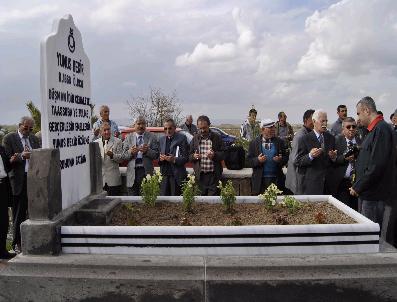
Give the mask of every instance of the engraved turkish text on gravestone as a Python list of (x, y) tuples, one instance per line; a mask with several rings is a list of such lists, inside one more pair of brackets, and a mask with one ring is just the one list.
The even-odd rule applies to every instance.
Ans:
[(41, 82), (42, 104), (42, 132), (43, 148), (59, 148), (62, 184), (62, 209), (66, 208), (90, 194), (90, 171), (89, 146), (91, 131), (91, 98), (90, 63), (83, 47), (81, 33), (75, 25), (72, 16), (68, 15), (54, 22), (53, 31), (41, 42)]

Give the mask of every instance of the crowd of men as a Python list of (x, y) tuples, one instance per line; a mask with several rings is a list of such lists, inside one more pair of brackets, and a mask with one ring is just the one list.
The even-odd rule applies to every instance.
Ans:
[[(263, 193), (270, 184), (274, 183), (287, 194), (322, 195), (332, 195), (381, 226), (383, 237), (394, 244), (394, 235), (397, 197), (397, 110), (390, 118), (392, 124), (387, 124), (377, 110), (374, 100), (370, 97), (364, 97), (356, 104), (357, 120), (349, 116), (346, 105), (338, 105), (337, 110), (338, 118), (328, 130), (328, 112), (309, 109), (304, 112), (302, 128), (295, 133), (284, 112), (278, 113), (278, 122), (268, 118), (257, 121), (257, 112), (253, 107), (249, 112), (249, 117), (242, 125), (240, 131), (241, 137), (249, 141), (247, 159), (252, 170), (251, 191), (253, 195)], [(183, 181), (187, 178), (186, 162), (191, 162), (202, 195), (218, 195), (218, 184), (222, 177), (226, 148), (220, 136), (210, 129), (211, 122), (208, 116), (202, 115), (197, 118), (197, 126), (193, 124), (193, 119), (190, 114), (181, 127), (194, 136), (189, 145), (186, 136), (177, 132), (177, 125), (171, 117), (164, 122), (164, 135), (158, 139), (153, 133), (146, 131), (146, 118), (140, 115), (133, 123), (134, 131), (128, 134), (123, 142), (120, 138), (117, 124), (109, 119), (110, 111), (108, 106), (100, 106), (100, 117), (93, 127), (94, 141), (99, 144), (102, 160), (103, 188), (112, 196), (120, 195), (121, 186), (120, 163), (127, 162), (126, 182), (128, 195), (140, 195), (141, 184), (146, 175), (154, 173), (153, 161), (157, 160), (162, 174), (161, 195), (167, 196), (180, 195)], [(31, 149), (40, 148), (39, 140), (32, 134), (33, 120), (28, 117), (23, 117), (16, 132), (5, 136), (0, 151), (0, 193), (3, 199), (0, 205), (0, 258), (12, 258), (15, 254), (6, 250), (6, 240), (8, 228), (8, 207), (13, 206), (13, 250), (18, 253), (21, 249), (20, 224), (27, 218), (27, 174)], [(286, 176), (283, 170), (287, 166)]]

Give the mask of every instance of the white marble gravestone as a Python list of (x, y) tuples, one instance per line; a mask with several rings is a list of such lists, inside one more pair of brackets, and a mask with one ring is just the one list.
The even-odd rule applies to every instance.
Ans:
[(90, 194), (90, 169), (89, 146), (91, 131), (91, 98), (90, 65), (89, 59), (83, 48), (81, 33), (75, 25), (71, 15), (67, 15), (59, 20), (54, 21), (52, 32), (41, 41), (41, 85), (42, 103), (41, 110), (42, 142), (43, 148), (60, 148), (60, 154), (62, 197), (62, 208), (64, 209)]

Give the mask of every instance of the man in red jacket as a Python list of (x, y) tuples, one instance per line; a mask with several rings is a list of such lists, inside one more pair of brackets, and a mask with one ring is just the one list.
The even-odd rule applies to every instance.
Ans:
[[(382, 223), (384, 219), (385, 207), (387, 208), (388, 218), (391, 211), (391, 200), (392, 200), (395, 182), (395, 164), (396, 156), (395, 139), (390, 126), (383, 120), (383, 116), (378, 115), (375, 103), (372, 98), (367, 96), (361, 99), (356, 106), (358, 118), (363, 126), (366, 126), (369, 132), (362, 143), (360, 151), (356, 163), (356, 178), (355, 182), (350, 190), (351, 195), (359, 197), (359, 208), (362, 214), (373, 221), (378, 223), (382, 228)], [(382, 235), (388, 230), (384, 229)], [(384, 222), (388, 224), (390, 221)]]

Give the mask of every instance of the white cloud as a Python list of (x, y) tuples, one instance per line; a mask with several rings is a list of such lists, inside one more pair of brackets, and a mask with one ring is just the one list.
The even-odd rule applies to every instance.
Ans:
[(236, 49), (235, 44), (231, 43), (217, 44), (212, 47), (210, 47), (206, 44), (199, 42), (191, 54), (187, 53), (176, 58), (176, 66), (183, 66), (201, 63), (211, 61), (221, 61), (233, 58), (236, 54)]
[(0, 6), (0, 26), (10, 25), (11, 23), (22, 22), (26, 22), (32, 19), (37, 19), (48, 15), (54, 12), (58, 9), (57, 5), (44, 4), (33, 7), (29, 8), (7, 9), (3, 6), (4, 7)]
[(371, 69), (387, 68), (391, 65), (397, 65), (395, 54), (397, 50), (397, 33), (395, 29), (397, 18), (397, 2), (393, 0), (386, 0), (382, 1), (370, 0), (364, 2), (359, 0), (344, 0), (320, 12), (316, 11), (313, 15), (306, 20), (306, 33), (313, 39), (307, 51), (298, 62), (297, 69), (297, 75), (307, 76), (330, 75), (345, 72), (353, 75), (364, 73), (369, 73)]
[(248, 26), (241, 21), (241, 10), (235, 7), (232, 11), (232, 15), (238, 35), (237, 40), (233, 42), (217, 43), (212, 47), (205, 43), (199, 42), (191, 53), (186, 53), (177, 57), (175, 61), (176, 66), (183, 66), (194, 65), (202, 63), (209, 63), (213, 62), (215, 63), (229, 61), (243, 55), (251, 47), (255, 40), (255, 36)]
[(322, 107), (329, 111), (329, 119), (333, 119), (332, 113), (339, 103), (346, 103), (350, 109), (363, 95), (373, 96), (385, 114), (394, 110), (397, 90), (397, 1), (389, 0), (344, 0), (332, 5), (332, 0), (281, 1), (265, 0), (246, 1), (240, 0), (177, 0), (173, 1), (153, 0), (144, 1), (66, 0), (51, 1), (31, 0), (13, 0), (0, 3), (0, 56), (8, 60), (0, 60), (0, 81), (3, 85), (0, 106), (7, 108), (10, 103), (21, 109), (10, 110), (4, 117), (4, 122), (14, 121), (25, 114), (25, 100), (40, 101), (39, 76), (40, 39), (50, 32), (52, 21), (70, 12), (83, 36), (84, 46), (91, 60), (92, 82), (92, 96), (98, 106), (106, 102), (112, 109), (112, 117), (119, 120), (129, 116), (124, 102), (131, 97), (147, 94), (149, 87), (158, 87), (168, 91), (176, 90), (186, 113), (207, 113), (211, 119), (227, 118), (244, 119), (252, 103), (258, 109), (260, 117), (270, 117), (285, 109), (290, 121), (300, 122), (304, 109)]

